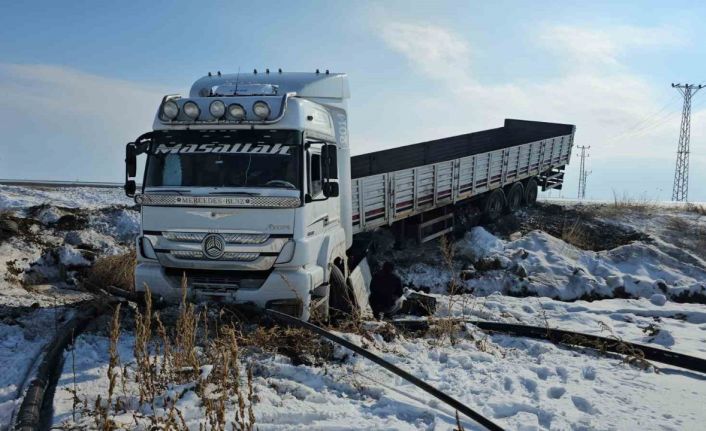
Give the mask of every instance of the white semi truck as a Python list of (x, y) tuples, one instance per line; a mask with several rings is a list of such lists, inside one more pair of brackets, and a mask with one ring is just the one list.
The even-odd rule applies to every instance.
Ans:
[[(355, 235), (384, 226), (392, 226), (397, 233), (413, 231), (422, 242), (451, 231), (453, 223), (477, 207), (487, 220), (536, 201), (538, 188), (561, 188), (564, 167), (570, 160), (575, 126), (507, 119), (503, 127), (351, 157), (348, 136), (347, 100), (350, 93), (345, 73), (269, 73), (210, 74), (194, 82), (188, 97), (170, 95), (163, 97), (152, 130), (126, 146), (126, 191), (141, 207), (141, 231), (137, 241), (136, 289), (149, 289), (166, 300), (178, 300), (183, 276), (192, 297), (236, 303), (247, 303), (308, 319), (314, 311), (327, 315), (330, 307), (340, 307), (351, 298), (361, 307), (366, 300), (364, 290), (358, 289), (361, 277), (350, 274), (361, 258), (352, 255)], [(141, 154), (147, 154), (140, 192), (136, 191), (137, 158)]]

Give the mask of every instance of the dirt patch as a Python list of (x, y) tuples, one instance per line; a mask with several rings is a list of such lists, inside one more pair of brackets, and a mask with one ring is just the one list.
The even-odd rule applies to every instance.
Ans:
[(579, 207), (565, 207), (555, 204), (539, 203), (535, 206), (527, 208), (520, 212), (507, 215), (494, 223), (486, 225), (486, 229), (495, 235), (508, 240), (513, 233), (520, 232), (524, 235), (533, 230), (542, 230), (553, 236), (584, 250), (600, 251), (608, 250), (637, 241), (650, 241), (649, 236), (627, 226), (611, 223), (597, 218), (591, 210)]
[(45, 246), (49, 244), (39, 236), (42, 226), (35, 220), (16, 216), (10, 212), (0, 212), (0, 244), (14, 237), (20, 238), (27, 242), (36, 243)]

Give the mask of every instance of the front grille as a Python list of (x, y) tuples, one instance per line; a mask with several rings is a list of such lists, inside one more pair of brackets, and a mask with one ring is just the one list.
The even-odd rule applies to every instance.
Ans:
[(218, 259), (211, 259), (205, 256), (203, 252), (199, 251), (193, 251), (173, 250), (169, 253), (178, 259), (199, 260), (218, 260), (241, 261), (250, 262), (255, 260), (259, 257), (260, 253), (238, 252), (226, 252)]
[[(222, 234), (225, 242), (231, 244), (261, 244), (265, 242), (269, 239), (269, 234), (259, 234), (237, 233), (231, 234)], [(166, 231), (161, 233), (165, 238), (171, 241), (196, 243), (197, 242), (202, 242), (208, 233), (202, 232), (178, 232)]]

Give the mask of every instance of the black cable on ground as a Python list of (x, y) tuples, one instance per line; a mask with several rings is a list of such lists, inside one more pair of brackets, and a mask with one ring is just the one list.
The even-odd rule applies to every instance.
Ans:
[(437, 389), (416, 377), (369, 351), (346, 340), (316, 325), (273, 310), (266, 310), (266, 313), (276, 319), (289, 325), (297, 326), (311, 331), (368, 359), (411, 383), (470, 418), (489, 430), (496, 431), (503, 431), (501, 427), (489, 419), (481, 415), (454, 398)]
[[(558, 329), (536, 326), (509, 323), (472, 320), (459, 320), (459, 323), (471, 324), (483, 330), (498, 332), (512, 335), (545, 340), (568, 345), (598, 349), (602, 349), (609, 352), (625, 355), (636, 351), (641, 352), (646, 360), (653, 361), (706, 374), (706, 359), (701, 358), (641, 344), (632, 343), (618, 339)], [(414, 330), (425, 330), (430, 326), (427, 320), (395, 320), (390, 322), (396, 326)]]
[[(105, 298), (99, 298), (82, 304), (73, 318), (61, 327), (43, 351), (43, 358), (37, 370), (36, 376), (29, 385), (19, 409), (14, 429), (18, 431), (36, 431), (42, 427), (43, 413), (46, 407), (45, 403), (51, 401), (45, 396), (56, 384), (61, 373), (61, 367), (64, 351), (92, 320), (106, 311), (110, 302)], [(50, 405), (47, 411), (51, 413)]]

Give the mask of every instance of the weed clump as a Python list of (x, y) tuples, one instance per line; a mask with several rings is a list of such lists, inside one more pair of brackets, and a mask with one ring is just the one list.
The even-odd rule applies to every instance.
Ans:
[[(85, 398), (82, 419), (73, 423), (84, 424), (86, 420), (92, 420), (92, 428), (104, 430), (127, 429), (156, 429), (185, 430), (194, 429), (194, 424), (187, 423), (177, 403), (190, 392), (198, 397), (202, 413), (198, 421), (198, 429), (223, 431), (227, 429), (245, 431), (254, 430), (256, 420), (253, 409), (256, 398), (254, 393), (252, 369), (243, 365), (240, 356), (241, 337), (235, 326), (228, 324), (217, 326), (212, 333), (207, 328), (206, 313), (201, 313), (187, 300), (185, 279), (182, 283), (182, 300), (177, 318), (173, 325), (165, 325), (159, 313), (153, 310), (150, 290), (146, 288), (144, 309), (135, 311), (135, 336), (133, 348), (134, 361), (121, 367), (118, 351), (120, 332), (120, 307), (116, 308), (109, 329), (108, 393), (106, 397), (97, 396), (91, 408)], [(133, 418), (132, 424), (120, 423), (116, 418), (127, 415)], [(123, 395), (116, 395), (118, 381), (122, 381)], [(127, 387), (135, 389), (139, 396), (129, 396)]]
[(108, 256), (97, 259), (91, 268), (87, 270), (83, 283), (86, 288), (90, 290), (96, 290), (103, 289), (108, 286), (116, 287), (128, 291), (134, 291), (134, 273), (136, 261), (136, 251), (132, 249), (128, 252), (123, 254)]

